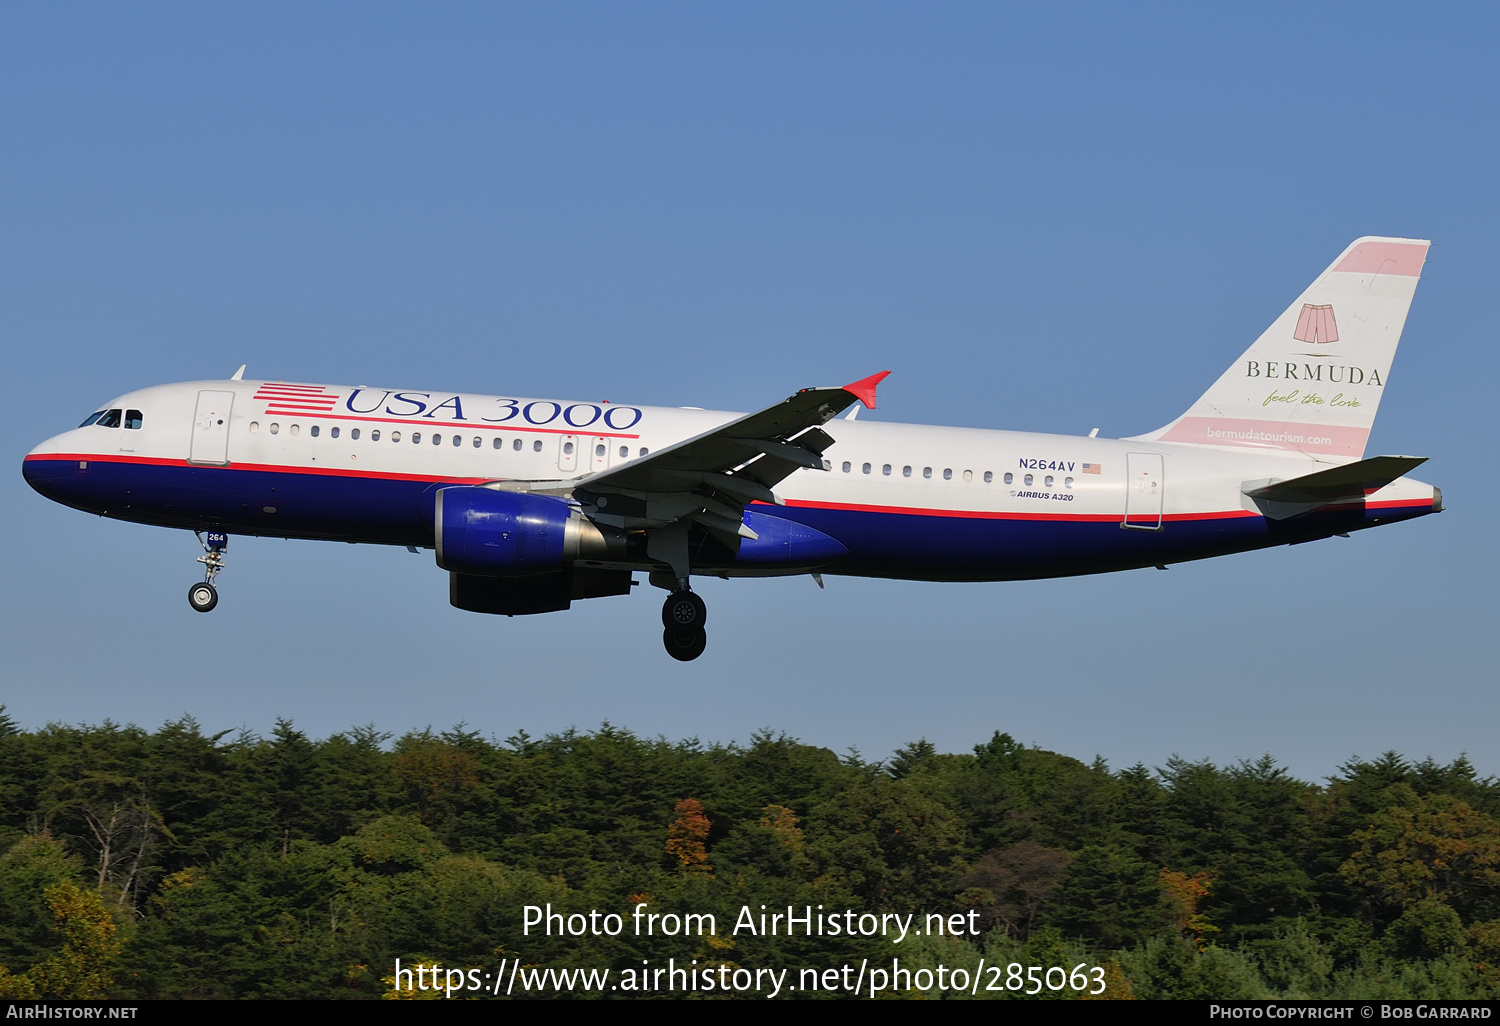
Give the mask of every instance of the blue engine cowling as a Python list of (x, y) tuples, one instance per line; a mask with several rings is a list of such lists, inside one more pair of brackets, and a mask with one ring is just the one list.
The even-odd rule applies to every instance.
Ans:
[(582, 556), (601, 558), (617, 547), (623, 548), (623, 540), (608, 537), (561, 498), (511, 492), (475, 486), (443, 487), (436, 493), (434, 527), (437, 563), (441, 568), (463, 574), (490, 576), (516, 576), (556, 571)]

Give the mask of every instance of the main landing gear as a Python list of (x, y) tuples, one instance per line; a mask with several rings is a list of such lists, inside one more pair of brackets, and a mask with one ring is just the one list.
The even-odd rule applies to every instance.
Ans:
[(189, 603), (196, 612), (206, 613), (211, 611), (217, 606), (218, 594), (213, 582), (219, 573), (224, 569), (226, 562), (224, 555), (228, 541), (227, 532), (209, 531), (205, 534), (194, 532), (205, 552), (197, 561), (205, 565), (205, 580), (190, 587), (188, 594)]
[(664, 626), (663, 643), (669, 655), (680, 661), (691, 661), (701, 656), (706, 647), (706, 605), (700, 596), (681, 585), (666, 598), (662, 612)]

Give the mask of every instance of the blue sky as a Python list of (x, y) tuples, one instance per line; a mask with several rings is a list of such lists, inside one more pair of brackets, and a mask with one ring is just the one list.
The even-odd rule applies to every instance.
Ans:
[[(1484, 774), (1499, 774), (1493, 439), (1499, 91), (1491, 53), (1500, 15), (1477, 4), (1431, 12), (1403, 6), (845, 5), (7, 5), (0, 15), (0, 325), (9, 381), (4, 446), (0, 701), (25, 726), (110, 719), (152, 727), (188, 712), (209, 729), (269, 730), (280, 716), (319, 736), (370, 720), (387, 731), (464, 722), (497, 737), (614, 723), (648, 735), (742, 741), (761, 726), (874, 759), (919, 736), (959, 752), (999, 731), (1079, 758), (1159, 765), (1172, 755), (1228, 762), (1268, 752), (1308, 779), (1388, 749), (1446, 761), (1466, 752)], [(1434, 240), (1368, 452), (1430, 455), (1419, 476), (1443, 487), (1448, 513), (1339, 540), (1107, 577), (1013, 584), (939, 585), (835, 578), (703, 583), (712, 614), (708, 655), (682, 666), (661, 653), (655, 592), (580, 604), (567, 614), (500, 620), (452, 610), (430, 553), (272, 540), (236, 540), (212, 616), (188, 609), (197, 545), (187, 534), (100, 520), (43, 501), (19, 476), (21, 455), (122, 391), (159, 382), (226, 376), (244, 362), (253, 376), (751, 410), (809, 384), (836, 384), (891, 367), (876, 418), (1120, 437), (1158, 427), (1184, 409), (1351, 239), (1368, 233)]]

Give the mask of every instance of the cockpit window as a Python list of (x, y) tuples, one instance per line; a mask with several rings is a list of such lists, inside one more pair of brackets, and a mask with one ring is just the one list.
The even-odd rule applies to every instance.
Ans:
[(81, 428), (93, 425), (103, 417), (107, 411), (102, 410), (94, 413), (78, 426)]
[(105, 412), (96, 422), (97, 426), (109, 428), (120, 428), (122, 420), (122, 410), (118, 409), (112, 409)]
[(133, 409), (129, 409), (126, 413), (124, 424), (123, 426), (128, 429), (139, 429), (142, 427), (143, 415), (141, 411)]

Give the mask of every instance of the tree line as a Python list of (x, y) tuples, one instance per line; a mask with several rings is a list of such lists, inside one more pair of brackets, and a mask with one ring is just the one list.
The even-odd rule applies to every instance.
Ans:
[[(622, 969), (650, 964), (817, 967), (899, 956), (910, 967), (978, 964), (1102, 967), (1111, 997), (1500, 997), (1500, 781), (1479, 777), (1468, 760), (1412, 762), (1394, 753), (1348, 763), (1322, 785), (1296, 780), (1269, 757), (1225, 767), (1177, 759), (1118, 770), (1021, 744), (1000, 731), (969, 753), (943, 754), (921, 739), (874, 763), (762, 731), (741, 746), (643, 738), (617, 727), (498, 741), (466, 726), (394, 736), (367, 725), (316, 741), (283, 720), (270, 735), (206, 733), (189, 717), (152, 730), (109, 723), (22, 730), (0, 710), (0, 996), (223, 998), (431, 996), (393, 983), (394, 961), (494, 971), (507, 959), (542, 966)], [(979, 934), (909, 937), (728, 935), (742, 909), (761, 907), (961, 915)], [(721, 926), (715, 935), (523, 933), (523, 907), (627, 915), (642, 901), (654, 913), (712, 915)]]

